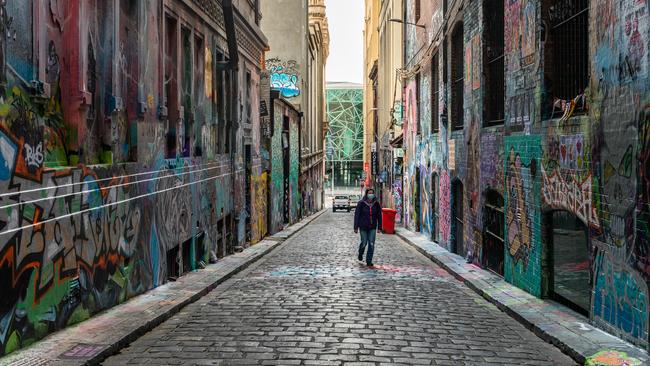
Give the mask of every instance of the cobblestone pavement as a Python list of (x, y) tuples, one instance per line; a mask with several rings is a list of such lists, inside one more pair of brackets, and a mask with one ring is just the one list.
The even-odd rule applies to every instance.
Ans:
[(139, 364), (190, 365), (350, 365), (405, 364), (442, 365), (574, 365), (573, 361), (457, 281), (446, 272), (393, 236), (378, 235), (375, 257), (376, 268), (370, 269), (356, 259), (358, 239), (352, 231), (352, 213), (326, 213), (259, 262), (222, 285), (125, 349), (121, 353), (106, 360), (105, 365)]

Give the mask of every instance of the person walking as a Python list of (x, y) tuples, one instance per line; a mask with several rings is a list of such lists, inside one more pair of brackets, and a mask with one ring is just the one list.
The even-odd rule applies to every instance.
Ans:
[(373, 258), (376, 234), (377, 230), (381, 232), (382, 224), (382, 211), (380, 203), (377, 200), (373, 189), (367, 189), (363, 198), (357, 205), (355, 212), (354, 223), (354, 233), (360, 233), (361, 239), (358, 255), (358, 260), (363, 262), (363, 257), (366, 247), (368, 248), (366, 256), (366, 262), (369, 267), (374, 267)]

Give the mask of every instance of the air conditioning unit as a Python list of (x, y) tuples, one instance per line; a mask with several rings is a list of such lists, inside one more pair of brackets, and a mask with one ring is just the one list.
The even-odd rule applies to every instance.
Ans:
[(168, 118), (168, 109), (165, 105), (161, 105), (158, 109), (158, 116), (160, 120), (164, 120)]

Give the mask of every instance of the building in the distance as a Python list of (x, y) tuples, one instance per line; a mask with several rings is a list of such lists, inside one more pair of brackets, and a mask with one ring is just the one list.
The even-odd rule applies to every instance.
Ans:
[(327, 116), (329, 123), (329, 130), (327, 136), (327, 161), (326, 168), (328, 176), (328, 181), (326, 189), (332, 189), (332, 183), (335, 187), (356, 188), (360, 187), (363, 182), (363, 152), (364, 146), (363, 139), (364, 135), (363, 114), (363, 88), (360, 84), (328, 82), (327, 87)]

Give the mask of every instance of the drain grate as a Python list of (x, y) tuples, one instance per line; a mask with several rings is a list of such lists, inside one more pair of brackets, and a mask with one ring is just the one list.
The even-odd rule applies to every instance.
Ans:
[(98, 355), (105, 347), (104, 345), (92, 344), (84, 344), (80, 343), (72, 347), (60, 355), (59, 358), (64, 359), (84, 359), (91, 358)]

